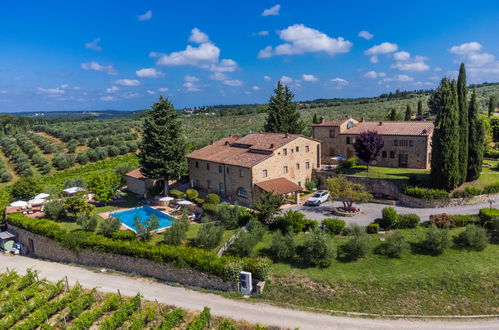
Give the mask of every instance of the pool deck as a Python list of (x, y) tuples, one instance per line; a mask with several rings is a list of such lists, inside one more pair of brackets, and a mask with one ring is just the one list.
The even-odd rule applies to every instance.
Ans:
[[(104, 219), (107, 219), (111, 217), (110, 214), (118, 212), (121, 212), (138, 208), (146, 206), (148, 206), (168, 215), (169, 216), (178, 219), (178, 217), (170, 213), (176, 211), (170, 207), (166, 206), (154, 205), (139, 205), (139, 206), (128, 208), (119, 209), (112, 211), (100, 213), (98, 215)], [(121, 226), (120, 229), (123, 230), (131, 230), (135, 232), (137, 231), (121, 222)], [(152, 231), (152, 233), (161, 233), (165, 231), (171, 227), (166, 227), (156, 230)]]

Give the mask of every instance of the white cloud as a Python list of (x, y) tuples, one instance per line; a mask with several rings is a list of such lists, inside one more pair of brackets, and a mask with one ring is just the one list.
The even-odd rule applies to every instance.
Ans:
[(117, 75), (117, 73), (112, 64), (106, 66), (102, 65), (97, 62), (91, 62), (89, 63), (83, 63), (80, 65), (81, 69), (94, 71), (103, 72), (109, 75)]
[(196, 92), (201, 90), (193, 83), (191, 82), (186, 82), (182, 85), (186, 88), (187, 91), (192, 92)]
[(144, 78), (161, 78), (165, 76), (164, 73), (154, 68), (145, 68), (143, 69), (137, 70), (136, 73), (137, 77)]
[(296, 24), (278, 32), (280, 39), (287, 42), (271, 48), (273, 46), (267, 46), (258, 53), (258, 58), (265, 58), (277, 55), (289, 55), (302, 54), (308, 52), (325, 52), (331, 55), (338, 53), (342, 53), (349, 52), (352, 45), (351, 42), (341, 37), (336, 38), (332, 38), (325, 34), (315, 29), (309, 28), (302, 24)]
[(369, 40), (373, 38), (375, 36), (369, 32), (365, 30), (358, 32), (358, 37), (361, 37), (367, 40)]
[(191, 82), (198, 82), (199, 80), (199, 78), (195, 76), (187, 75), (185, 76), (184, 77), (184, 81)]
[(375, 55), (374, 55), (370, 57), (370, 62), (373, 63), (378, 63), (379, 61), (378, 57)]
[(157, 90), (160, 92), (167, 92), (170, 90), (168, 88), (164, 87), (160, 88)]
[(106, 101), (114, 101), (116, 99), (115, 96), (103, 96), (99, 98), (101, 99), (99, 100)]
[(257, 31), (256, 35), (261, 36), (268, 36), (269, 34), (270, 33), (266, 30), (262, 30), (258, 32)]
[(101, 38), (97, 38), (93, 40), (93, 41), (85, 43), (85, 47), (92, 50), (97, 51), (101, 51), (102, 49), (102, 47), (97, 44), (101, 41)]
[(220, 72), (214, 72), (214, 73), (210, 75), (210, 79), (215, 80), (224, 81), (222, 80), (226, 80), (229, 78), (226, 75)]
[(467, 56), (468, 62), (470, 66), (483, 66), (494, 62), (495, 58), (492, 54), (488, 53), (472, 53)]
[(59, 87), (55, 88), (49, 88), (47, 89), (38, 87), (38, 88), (36, 89), (39, 94), (41, 94), (58, 95), (65, 94), (65, 91)]
[(197, 28), (195, 28), (191, 30), (191, 35), (190, 35), (188, 40), (191, 42), (201, 44), (201, 43), (205, 43), (209, 41), (208, 35)]
[(140, 15), (137, 17), (138, 21), (146, 21), (152, 18), (152, 10), (148, 10), (147, 12), (141, 15)]
[(242, 81), (238, 80), (226, 80), (222, 83), (229, 86), (242, 86)]
[(384, 82), (393, 82), (391, 81), (406, 82), (412, 81), (414, 80), (413, 78), (409, 76), (404, 74), (399, 74), (401, 75), (397, 75), (392, 78), (385, 78), (381, 81)]
[(337, 77), (335, 78), (334, 78), (330, 80), (331, 82), (343, 85), (346, 85), (350, 83), (346, 80), (342, 78)]
[(318, 81), (318, 78), (315, 76), (311, 74), (303, 74), (302, 77), (303, 81), (310, 82), (314, 82)]
[(5, 95), (5, 94), (9, 94), (10, 93), (6, 90), (0, 90), (0, 94)]
[(294, 79), (290, 77), (284, 75), (279, 79), (281, 83), (285, 84), (289, 84), (293, 83)]
[(109, 93), (115, 93), (119, 91), (120, 89), (120, 88), (116, 86), (112, 86), (112, 87), (106, 89), (106, 92)]
[(387, 75), (383, 72), (369, 71), (363, 75), (364, 78), (368, 78), (373, 79), (380, 77), (384, 77)]
[(132, 79), (120, 79), (113, 82), (116, 84), (124, 86), (138, 86), (140, 85), (140, 81)]
[(62, 89), (67, 90), (81, 90), (81, 87), (77, 86), (72, 86), (68, 84), (63, 84), (59, 87)]
[(391, 53), (397, 51), (398, 47), (397, 44), (386, 42), (381, 43), (381, 44), (374, 46), (370, 48), (364, 52), (366, 55), (374, 55)]
[(255, 85), (256, 86), (252, 86), (252, 89), (256, 91), (260, 90), (261, 88), (260, 87)]
[(400, 61), (404, 61), (409, 59), (410, 57), (410, 53), (405, 51), (399, 51), (401, 52), (397, 52), (393, 55), (395, 60)]
[(442, 68), (440, 67), (434, 67), (434, 71), (439, 72), (443, 71), (442, 70)]
[(213, 64), (209, 67), (210, 71), (221, 72), (231, 72), (235, 71), (238, 67), (237, 62), (231, 59), (222, 59), (219, 63)]
[(425, 63), (422, 61), (416, 61), (412, 62), (398, 62), (390, 66), (393, 68), (398, 69), (402, 71), (419, 72), (426, 71), (430, 69), (430, 66)]
[(272, 78), (270, 76), (264, 75), (263, 78), (265, 81), (270, 81)]
[(279, 4), (276, 5), (268, 9), (265, 9), (262, 13), (261, 15), (264, 16), (274, 16), (279, 15), (279, 12), (281, 8), (281, 5)]
[(482, 45), (479, 43), (475, 41), (467, 43), (464, 43), (460, 45), (454, 46), (449, 49), (450, 52), (454, 54), (461, 55), (465, 55), (470, 53), (474, 53), (479, 51), (482, 49)]
[(146, 92), (148, 93), (146, 94), (153, 95), (155, 94), (155, 91), (151, 90), (147, 90)]

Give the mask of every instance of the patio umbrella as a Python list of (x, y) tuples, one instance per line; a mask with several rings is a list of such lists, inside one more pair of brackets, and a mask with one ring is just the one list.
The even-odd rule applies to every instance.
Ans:
[(31, 200), (30, 199), (28, 203), (32, 205), (40, 205), (45, 203), (46, 201), (45, 199), (37, 198)]
[(72, 187), (70, 188), (64, 189), (63, 191), (69, 194), (74, 194), (78, 192), (84, 191), (84, 189), (80, 187)]
[(39, 199), (45, 199), (50, 196), (49, 194), (45, 193), (41, 193), (33, 197), (34, 200)]
[(346, 159), (346, 158), (338, 156), (333, 157), (330, 159), (340, 161), (345, 161)]
[(185, 200), (180, 200), (182, 201), (178, 201), (177, 204), (180, 205), (189, 205), (193, 204), (192, 202)]
[(165, 197), (163, 197), (159, 199), (159, 201), (164, 202), (174, 200), (174, 198), (169, 196)]
[(19, 200), (20, 201), (16, 201), (10, 204), (10, 206), (17, 207), (24, 207), (28, 205), (28, 202)]

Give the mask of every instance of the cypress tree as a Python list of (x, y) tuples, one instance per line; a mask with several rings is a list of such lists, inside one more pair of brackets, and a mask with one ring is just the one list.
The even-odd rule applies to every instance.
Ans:
[(468, 161), (467, 180), (472, 181), (479, 178), (482, 168), (484, 149), (485, 131), (482, 118), (480, 116), (476, 93), (476, 90), (473, 90), (469, 107), (468, 117), (469, 125)]
[(312, 123), (314, 124), (318, 124), (318, 118), (316, 113), (314, 113), (313, 116)]
[(389, 113), (388, 116), (388, 120), (391, 121), (398, 121), (400, 118), (398, 113), (396, 109), (394, 108), (392, 108)]
[(469, 110), (468, 101), (467, 91), (466, 76), (466, 71), (464, 63), (461, 63), (457, 83), (458, 106), (459, 116), (459, 154), (460, 162), (461, 178), (460, 182), (461, 184), (466, 181), (468, 169), (468, 139), (469, 131), (468, 114)]
[(168, 193), (168, 181), (178, 179), (185, 173), (187, 166), (185, 158), (186, 145), (181, 133), (181, 123), (178, 116), (178, 112), (174, 108), (170, 101), (160, 96), (159, 101), (152, 105), (152, 110), (146, 111), (143, 126), (143, 138), (139, 146), (139, 164), (142, 174), (152, 179), (161, 180), (165, 180), (164, 190), (166, 196)]
[(419, 116), (423, 115), (423, 107), (422, 100), (419, 100), (418, 102), (417, 111), (417, 115)]
[(407, 104), (406, 109), (405, 116), (404, 120), (406, 121), (410, 121), (412, 117), (412, 113), (411, 108), (409, 104)]
[(296, 104), (292, 101), (294, 96), (287, 86), (283, 86), (279, 80), (274, 91), (275, 94), (270, 97), (269, 104), (267, 108), (267, 118), (264, 127), (265, 132), (282, 133), (301, 134), (305, 127), (304, 122), (300, 119), (300, 115), (296, 108)]
[(459, 122), (456, 85), (455, 82), (451, 82), (448, 78), (444, 78), (436, 92), (434, 100), (439, 100), (433, 104), (437, 113), (435, 123), (435, 128), (432, 140), (431, 179), (435, 187), (445, 189), (449, 191), (455, 188), (460, 184), (461, 176), (459, 161)]
[(488, 106), (488, 116), (489, 118), (493, 116), (494, 116), (495, 112), (495, 107), (497, 103), (496, 97), (493, 95), (491, 95), (489, 99)]

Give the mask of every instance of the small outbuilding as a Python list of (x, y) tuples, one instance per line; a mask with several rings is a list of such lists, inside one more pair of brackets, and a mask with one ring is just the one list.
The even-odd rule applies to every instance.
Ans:
[(125, 178), (127, 185), (127, 190), (136, 194), (143, 196), (152, 185), (153, 187), (155, 180), (148, 178), (141, 173), (139, 168), (125, 174)]

